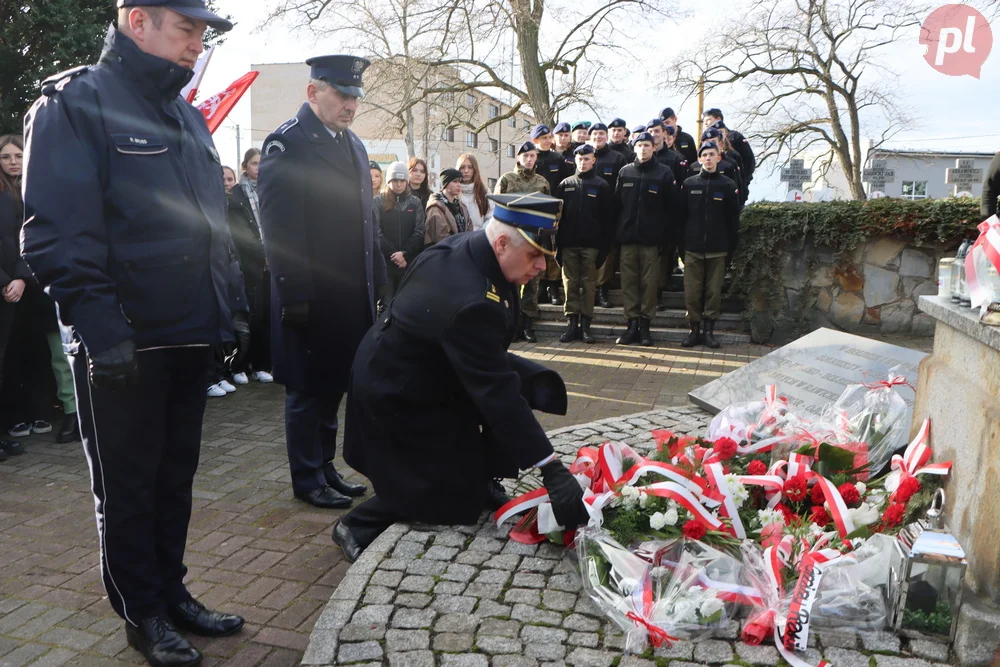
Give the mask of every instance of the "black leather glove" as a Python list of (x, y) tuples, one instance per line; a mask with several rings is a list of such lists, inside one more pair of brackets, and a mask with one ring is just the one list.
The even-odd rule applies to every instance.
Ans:
[(237, 312), (233, 314), (233, 325), (236, 342), (235, 347), (227, 351), (225, 362), (228, 370), (233, 373), (239, 372), (244, 369), (246, 360), (249, 356), (251, 340), (250, 326), (246, 313), (242, 312)]
[(285, 325), (294, 328), (305, 328), (309, 322), (309, 302), (302, 302), (285, 305), (281, 307), (281, 322)]
[(89, 369), (91, 382), (95, 388), (102, 390), (110, 390), (121, 389), (138, 384), (138, 370), (135, 343), (130, 340), (125, 340), (109, 349), (89, 356)]
[(546, 464), (540, 468), (543, 479), (543, 483), (548, 493), (556, 521), (569, 531), (589, 522), (589, 516), (583, 502), (583, 490), (578, 482), (561, 461), (555, 460)]

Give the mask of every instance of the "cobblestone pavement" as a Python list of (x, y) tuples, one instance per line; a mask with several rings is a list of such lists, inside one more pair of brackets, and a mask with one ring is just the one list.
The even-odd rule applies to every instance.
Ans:
[[(623, 658), (624, 638), (618, 627), (606, 619), (582, 591), (576, 567), (564, 549), (550, 544), (526, 545), (506, 540), (512, 521), (499, 528), (484, 515), (477, 526), (450, 527), (396, 524), (379, 537), (347, 572), (316, 624), (303, 665), (386, 665), (412, 667), (526, 667), (568, 665), (587, 667), (698, 667), (706, 665), (779, 665), (779, 654), (773, 646), (750, 647), (738, 640), (740, 623), (733, 621), (713, 638), (699, 643), (683, 642)], [(817, 665), (822, 656), (836, 667), (929, 667), (947, 662), (948, 648), (926, 640), (903, 640), (889, 632), (857, 632), (852, 631), (812, 635), (805, 660)], [(651, 428), (669, 428), (681, 433), (703, 434), (708, 416), (695, 407), (650, 412), (566, 428), (551, 433), (553, 443), (568, 462), (581, 445), (619, 439), (642, 451), (652, 448)]]

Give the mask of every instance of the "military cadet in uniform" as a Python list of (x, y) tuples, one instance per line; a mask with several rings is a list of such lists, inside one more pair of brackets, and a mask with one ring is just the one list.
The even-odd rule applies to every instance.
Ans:
[[(538, 173), (535, 168), (537, 161), (537, 149), (533, 143), (527, 141), (517, 150), (517, 161), (514, 171), (503, 174), (495, 187), (495, 194), (518, 193), (537, 193), (550, 194), (548, 180)], [(533, 280), (529, 281), (522, 286), (520, 299), (522, 326), (521, 336), (528, 342), (538, 342), (533, 327), (533, 322), (538, 319), (538, 296), (540, 277), (536, 276)]]
[(705, 142), (700, 148), (701, 172), (684, 180), (679, 193), (678, 216), (682, 222), (685, 253), (684, 287), (687, 316), (691, 331), (682, 343), (683, 347), (692, 347), (702, 342), (712, 348), (721, 347), (714, 335), (714, 325), (721, 312), (721, 296), (726, 267), (726, 258), (737, 246), (740, 209), (740, 194), (735, 182), (717, 171), (720, 153), (717, 143)]
[(731, 130), (725, 126), (723, 113), (720, 109), (713, 108), (706, 111), (703, 117), (703, 128), (714, 128), (722, 131), (723, 135), (730, 147), (740, 155), (744, 186), (741, 193), (745, 202), (748, 195), (749, 184), (751, 183), (756, 166), (756, 157), (748, 141), (739, 131)]
[(557, 185), (556, 196), (564, 202), (557, 235), (558, 256), (562, 271), (566, 297), (564, 313), (567, 318), (567, 330), (560, 338), (560, 342), (567, 343), (580, 338), (586, 343), (596, 343), (590, 329), (593, 315), (598, 267), (602, 265), (607, 255), (614, 229), (614, 191), (595, 169), (595, 151), (593, 145), (585, 144), (575, 149), (577, 172)]
[[(657, 160), (670, 168), (678, 182), (689, 174), (688, 162), (672, 147), (676, 145), (677, 127), (663, 124), (661, 133), (654, 128), (651, 132), (656, 140), (659, 136), (662, 142), (659, 146), (655, 146), (654, 156)], [(661, 254), (658, 276), (657, 305), (657, 311), (665, 311), (666, 307), (663, 301), (663, 291), (668, 287), (669, 277), (673, 272), (676, 265), (676, 254), (677, 239), (671, 237), (667, 241)]]
[(632, 128), (630, 136), (630, 142), (632, 146), (634, 153), (634, 144), (637, 139), (639, 135), (647, 131), (647, 127), (645, 123)]
[(372, 209), (373, 196), (367, 153), (360, 139), (350, 130), (362, 92), (362, 75), (369, 61), (348, 55), (310, 58), (311, 78), (306, 90), (307, 100), (293, 117), (265, 139), (259, 181), (263, 232), (276, 298), (272, 299), (274, 331), (272, 343), (275, 381), (284, 384), (286, 441), (294, 496), (321, 509), (346, 507), (367, 489), (362, 485), (349, 483), (334, 467), (339, 406), (346, 391), (355, 350), (375, 318), (375, 290), (386, 282), (386, 267), (378, 245)]
[(613, 192), (616, 186), (619, 172), (627, 163), (623, 155), (612, 149), (608, 142), (608, 127), (602, 123), (597, 123), (591, 126), (589, 144), (593, 147), (596, 161), (594, 169), (599, 176), (607, 182)]
[(572, 141), (566, 155), (568, 161), (574, 161), (574, 152), (577, 147), (589, 141), (589, 130), (592, 122), (580, 120), (571, 124)]
[(633, 344), (638, 340), (644, 347), (652, 344), (650, 325), (656, 311), (657, 275), (660, 251), (672, 232), (675, 179), (669, 168), (656, 160), (653, 154), (654, 139), (649, 132), (641, 133), (635, 143), (637, 160), (620, 171), (615, 197), (619, 216), (617, 222), (616, 239), (620, 245), (622, 290), (628, 329), (616, 342), (621, 345)]
[(234, 283), (243, 292), (226, 218), (226, 199), (219, 157), (202, 114), (178, 95), (191, 79), (207, 27), (226, 32), (233, 26), (194, 0), (119, 0), (117, 27), (111, 27), (98, 65), (77, 68), (42, 81), (42, 95), (26, 115), (23, 254), (38, 280), (58, 304), (74, 374), (82, 438), (91, 474), (99, 534), (101, 572), (110, 605), (125, 620), (126, 640), (153, 665), (180, 666), (199, 664), (203, 656), (178, 630), (209, 636), (229, 635), (244, 626), (242, 617), (210, 611), (193, 599), (185, 585), (184, 552), (192, 506), (192, 485), (198, 463), (212, 346), (233, 341), (231, 304)]
[(671, 126), (676, 129), (673, 149), (680, 154), (689, 165), (693, 165), (697, 164), (697, 145), (692, 135), (684, 132), (677, 122), (677, 118), (676, 114), (672, 108), (668, 107), (661, 110), (660, 117), (665, 126)]
[(496, 203), (493, 219), (481, 231), (453, 236), (425, 250), (412, 267), (393, 302), (362, 342), (355, 360), (348, 403), (345, 458), (370, 478), (376, 494), (342, 517), (333, 527), (333, 540), (352, 561), (387, 527), (397, 521), (416, 521), (434, 524), (474, 524), (484, 510), (498, 507), (489, 483), (495, 477), (515, 477), (520, 469), (539, 468), (558, 523), (568, 529), (588, 521), (580, 486), (557, 457), (531, 409), (564, 414), (567, 400), (565, 386), (557, 373), (507, 352), (519, 327), (518, 287), (534, 279), (544, 268), (561, 202), (545, 195), (490, 195)]
[[(742, 171), (739, 165), (740, 159), (737, 153), (728, 147), (721, 129), (709, 128), (702, 133), (702, 143), (708, 142), (715, 143), (717, 148), (720, 152), (720, 158), (716, 167), (718, 172), (734, 181), (743, 196), (742, 190), (744, 186)], [(691, 169), (693, 175), (697, 175), (701, 170), (698, 162)]]
[[(562, 154), (552, 150), (554, 143), (554, 137), (548, 126), (541, 124), (535, 126), (531, 132), (531, 138), (537, 149), (538, 155), (535, 167), (535, 172), (546, 178), (549, 184), (549, 193), (554, 192), (561, 181), (573, 173), (573, 169)], [(560, 268), (554, 258), (547, 258), (546, 271), (539, 277), (539, 289), (538, 298), (539, 302), (547, 301), (553, 305), (560, 305), (559, 289), (562, 281)]]
[(565, 122), (560, 122), (553, 130), (555, 142), (554, 149), (557, 152), (562, 154), (565, 160), (571, 161), (573, 159), (571, 146), (572, 142), (572, 135), (569, 124)]
[(620, 118), (615, 118), (608, 124), (609, 138), (609, 144), (611, 149), (622, 154), (625, 159), (625, 164), (633, 162), (635, 158), (635, 154), (630, 144), (630, 138), (628, 129), (625, 121)]

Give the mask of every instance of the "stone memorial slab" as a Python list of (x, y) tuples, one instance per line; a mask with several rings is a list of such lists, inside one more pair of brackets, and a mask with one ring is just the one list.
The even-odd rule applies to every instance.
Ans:
[[(821, 328), (743, 367), (692, 391), (688, 397), (693, 403), (715, 414), (731, 404), (762, 400), (766, 385), (776, 384), (779, 395), (786, 397), (790, 406), (806, 414), (819, 415), (824, 406), (836, 400), (848, 384), (870, 383), (885, 379), (894, 366), (912, 385), (916, 386), (919, 362), (927, 355), (922, 352), (829, 329)], [(905, 386), (898, 389), (909, 410), (907, 426), (912, 419), (914, 392)]]
[(870, 167), (863, 170), (863, 176), (862, 181), (870, 184), (872, 190), (884, 190), (887, 183), (894, 183), (895, 171), (887, 166), (887, 160), (883, 159), (877, 159), (871, 161)]
[(782, 168), (780, 178), (781, 181), (787, 183), (788, 190), (789, 192), (802, 190), (805, 182), (812, 180), (812, 169), (804, 167), (804, 160), (800, 159), (792, 159), (788, 166)]
[(945, 183), (954, 186), (954, 193), (956, 197), (962, 196), (960, 193), (971, 190), (974, 185), (982, 182), (984, 169), (980, 168), (975, 168), (975, 159), (965, 158), (956, 159), (956, 168), (946, 168), (946, 178)]

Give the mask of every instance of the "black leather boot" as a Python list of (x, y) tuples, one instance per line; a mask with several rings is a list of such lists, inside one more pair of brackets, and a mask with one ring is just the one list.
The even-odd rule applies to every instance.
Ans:
[(638, 339), (638, 333), (639, 319), (630, 319), (628, 323), (628, 328), (626, 332), (615, 341), (619, 345), (630, 345), (635, 343)]
[(560, 337), (560, 342), (565, 343), (569, 343), (577, 339), (579, 332), (579, 316), (574, 314), (575, 315), (569, 315), (567, 321), (567, 329)]
[(701, 341), (700, 326), (700, 322), (690, 324), (690, 333), (681, 343), (682, 347), (690, 348), (698, 345)]
[(537, 339), (533, 327), (532, 318), (527, 316), (523, 316), (523, 326), (522, 331), (525, 342), (536, 343)]
[(713, 349), (717, 349), (721, 347), (721, 345), (717, 340), (714, 335), (715, 320), (705, 320), (704, 344), (708, 347)]
[(612, 305), (609, 299), (608, 290), (607, 284), (599, 286), (598, 291), (598, 306), (605, 308), (611, 308)]
[(560, 295), (559, 283), (555, 281), (551, 281), (549, 287), (549, 300), (552, 305), (561, 305), (562, 301)]
[(639, 341), (641, 345), (647, 347), (652, 345), (652, 340), (650, 332), (650, 325), (651, 323), (649, 319), (640, 317), (639, 320)]
[(596, 343), (596, 339), (591, 333), (590, 329), (592, 318), (587, 316), (581, 316), (582, 326), (582, 339), (584, 343), (591, 344)]
[(335, 468), (332, 461), (325, 463), (323, 469), (327, 484), (331, 488), (341, 494), (350, 497), (358, 497), (363, 495), (368, 490), (365, 485), (348, 482)]
[(126, 622), (126, 633), (127, 643), (142, 654), (150, 665), (157, 667), (190, 667), (201, 663), (202, 655), (177, 629), (166, 617), (156, 616), (140, 620), (137, 627)]

